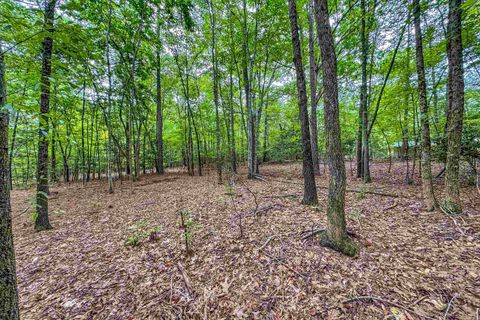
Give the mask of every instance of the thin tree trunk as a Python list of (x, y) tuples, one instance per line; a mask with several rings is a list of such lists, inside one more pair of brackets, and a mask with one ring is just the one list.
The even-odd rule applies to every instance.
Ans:
[(368, 108), (367, 85), (367, 70), (368, 48), (368, 34), (366, 28), (366, 5), (365, 0), (361, 0), (361, 9), (362, 13), (361, 26), (361, 58), (362, 80), (360, 96), (360, 106), (362, 118), (362, 158), (363, 182), (367, 183), (371, 182), (369, 162), (369, 147), (368, 124)]
[(161, 52), (162, 44), (161, 46), (160, 23), (160, 8), (157, 8), (157, 40), (159, 43), (156, 52), (156, 91), (156, 116), (157, 114), (156, 123), (156, 145), (157, 149), (156, 160), (156, 168), (157, 174), (161, 175), (164, 174), (163, 145), (163, 118), (162, 95), (161, 70)]
[(295, 64), (298, 98), (299, 112), (303, 150), (303, 165), (304, 187), (304, 194), (303, 203), (308, 205), (317, 204), (318, 200), (315, 182), (315, 177), (313, 165), (310, 135), (307, 102), (308, 101), (307, 96), (305, 78), (301, 53), (301, 46), (298, 23), (298, 15), (296, 5), (296, 0), (289, 0), (289, 16), (291, 27), (294, 66)]
[(315, 175), (320, 175), (320, 166), (319, 162), (318, 141), (317, 118), (317, 67), (314, 48), (315, 44), (314, 25), (314, 16), (313, 0), (310, 0), (309, 4), (308, 21), (309, 49), (309, 67), (310, 71), (309, 75), (310, 85), (310, 100), (311, 106), (310, 123), (311, 143), (313, 167)]
[(86, 174), (85, 147), (85, 131), (84, 127), (85, 117), (85, 111), (86, 99), (85, 94), (86, 86), (86, 82), (84, 79), (83, 84), (82, 107), (81, 112), (81, 145), (82, 151), (81, 155), (82, 159), (82, 183), (85, 185), (87, 179)]
[(219, 113), (218, 80), (218, 68), (216, 52), (216, 34), (215, 32), (216, 24), (214, 8), (211, 0), (207, 1), (209, 6), (210, 24), (212, 34), (211, 53), (212, 57), (213, 79), (213, 89), (214, 97), (215, 113), (216, 135), (216, 163), (218, 179), (218, 183), (221, 184), (222, 182), (222, 175), (221, 150), (220, 127)]
[(462, 11), (461, 6), (462, 0), (449, 0), (448, 26), (447, 39), (447, 51), (449, 72), (448, 85), (448, 98), (447, 129), (447, 152), (445, 178), (446, 196), (442, 205), (445, 211), (454, 214), (461, 214), (462, 212), (459, 189), (459, 168), (461, 145), (461, 138), (463, 126), (464, 104), (464, 86), (462, 42), (461, 27)]
[(56, 0), (50, 0), (46, 2), (44, 18), (45, 29), (48, 32), (43, 41), (42, 46), (42, 56), (41, 87), (40, 108), (38, 136), (39, 140), (38, 145), (37, 176), (37, 187), (36, 200), (37, 206), (35, 224), (35, 230), (39, 231), (51, 229), (48, 214), (48, 196), (49, 192), (48, 159), (48, 147), (49, 117), (50, 91), (51, 59), (52, 55), (53, 41), (51, 35), (54, 31), (54, 17)]
[[(12, 168), (13, 166), (13, 154), (15, 146), (17, 130), (18, 126), (19, 115), (19, 111), (16, 111), (15, 113), (14, 128), (13, 126), (12, 141), (10, 146), (9, 161), (9, 173), (10, 175), (9, 180), (10, 186), (10, 190), (13, 190)], [(0, 57), (1, 60), (3, 58), (1, 57)]]
[(418, 88), (420, 109), (421, 121), (421, 166), (422, 188), (425, 205), (427, 211), (431, 211), (435, 209), (436, 203), (433, 187), (431, 168), (431, 151), (430, 136), (429, 113), (429, 109), (427, 101), (427, 97), (423, 48), (423, 40), (420, 22), (420, 0), (413, 0), (415, 34), (416, 46), (416, 59), (418, 82)]
[(330, 175), (329, 176), (329, 192), (327, 212), (327, 226), (326, 231), (323, 235), (323, 243), (347, 255), (352, 256), (356, 255), (358, 251), (358, 247), (348, 236), (346, 230), (346, 222), (344, 210), (345, 202), (346, 178), (346, 172), (342, 149), (339, 116), (338, 91), (337, 68), (333, 36), (329, 22), (329, 17), (327, 4), (327, 0), (315, 0), (315, 17), (317, 25), (317, 34), (320, 46), (322, 61), (324, 94), (324, 102), (325, 118), (324, 116), (327, 154)]
[(111, 91), (113, 86), (112, 81), (112, 76), (110, 56), (110, 33), (111, 29), (112, 7), (110, 0), (108, 2), (109, 8), (109, 12), (107, 30), (106, 48), (107, 68), (108, 79), (107, 100), (107, 110), (105, 118), (107, 129), (108, 138), (107, 143), (107, 168), (108, 190), (109, 194), (112, 194), (114, 191), (113, 187), (112, 166), (112, 140), (111, 117), (111, 110), (112, 106), (111, 95)]

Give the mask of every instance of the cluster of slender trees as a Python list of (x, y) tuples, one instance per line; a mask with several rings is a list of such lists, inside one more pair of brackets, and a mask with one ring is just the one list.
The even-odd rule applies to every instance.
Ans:
[[(135, 13), (140, 22), (135, 30), (124, 30), (128, 39), (114, 34), (113, 25), (118, 26), (118, 15), (111, 0), (106, 2), (106, 14), (100, 31), (104, 38), (103, 57), (80, 56), (83, 71), (89, 74), (90, 90), (86, 85), (87, 77), (78, 91), (82, 93), (81, 124), (81, 152), (77, 157), (83, 182), (96, 177), (108, 179), (108, 192), (114, 193), (114, 179), (127, 175), (132, 180), (148, 167), (146, 158), (152, 156), (151, 163), (159, 175), (165, 172), (164, 128), (166, 86), (173, 87), (163, 75), (164, 47), (162, 40), (176, 43), (169, 50), (173, 61), (172, 66), (178, 71), (179, 95), (168, 98), (181, 101), (176, 111), (181, 123), (176, 124), (181, 135), (180, 159), (191, 175), (195, 174), (195, 164), (200, 175), (207, 162), (214, 164), (220, 183), (226, 169), (236, 173), (238, 161), (246, 160), (249, 179), (259, 176), (259, 163), (267, 159), (268, 141), (267, 108), (273, 83), (281, 80), (277, 72), (282, 63), (272, 57), (279, 48), (262, 53), (263, 67), (258, 66), (258, 45), (273, 46), (267, 39), (273, 35), (267, 33), (260, 44), (258, 26), (261, 1), (254, 1), (253, 6), (245, 0), (240, 7), (229, 3), (226, 9), (229, 29), (226, 39), (219, 36), (218, 19), (224, 19), (212, 0), (207, 0), (205, 4), (208, 17), (206, 28), (210, 31), (207, 73), (196, 74), (190, 67), (200, 53), (178, 54), (193, 44), (188, 35), (195, 19), (191, 3), (180, 1), (167, 5), (139, 3)], [(291, 34), (290, 43), (295, 75), (304, 184), (303, 204), (314, 204), (318, 202), (315, 179), (320, 173), (320, 148), (317, 118), (318, 103), (323, 100), (323, 134), (325, 145), (325, 158), (329, 173), (329, 190), (326, 231), (322, 236), (322, 243), (348, 255), (355, 255), (359, 249), (347, 235), (345, 213), (346, 170), (344, 160), (345, 148), (342, 144), (339, 101), (338, 53), (327, 0), (311, 0), (308, 4), (308, 68), (304, 67), (303, 35), (296, 0), (288, 0), (288, 13)], [(412, 0), (411, 6), (414, 26), (418, 100), (420, 113), (421, 165), (422, 190), (427, 210), (441, 209), (448, 214), (462, 213), (459, 189), (459, 169), (464, 108), (464, 82), (462, 36), (462, 0), (449, 0), (446, 36), (448, 68), (447, 99), (445, 131), (447, 144), (444, 199), (435, 196), (432, 180), (430, 116), (423, 46), (420, 0)], [(35, 231), (51, 229), (48, 214), (49, 183), (57, 180), (56, 147), (61, 148), (64, 181), (70, 180), (68, 156), (71, 151), (67, 141), (60, 139), (58, 126), (65, 126), (67, 137), (72, 128), (53, 118), (52, 105), (57, 113), (65, 113), (55, 103), (62, 84), (52, 80), (52, 58), (55, 42), (57, 0), (45, 0), (42, 35), (38, 122)], [(9, 150), (9, 115), (11, 111), (7, 101), (6, 67), (4, 56), (8, 50), (2, 48), (0, 40), (0, 318), (15, 319), (19, 318), (11, 221), (10, 192), (12, 185), (12, 154)], [(356, 136), (357, 175), (366, 183), (370, 182), (371, 137), (386, 88), (407, 24), (402, 29), (373, 105), (370, 87), (373, 54), (369, 45), (377, 1), (358, 0), (348, 10), (358, 5), (360, 9), (360, 46), (359, 54), (361, 78)], [(208, 91), (213, 99), (213, 138), (206, 137), (201, 109), (194, 97), (193, 90), (197, 97)], [(149, 110), (147, 95), (150, 91), (144, 70), (155, 70), (155, 120), (149, 119), (141, 110)], [(106, 78), (100, 77), (89, 59), (102, 59), (106, 65)], [(236, 49), (233, 20), (242, 29), (241, 50)], [(185, 28), (161, 23), (177, 13)], [(156, 39), (148, 52), (141, 46), (146, 34)], [(87, 122), (87, 96), (93, 97), (95, 110)], [(196, 79), (205, 75), (212, 80), (207, 82), (210, 87), (200, 87)], [(238, 138), (246, 137), (245, 148), (238, 149)], [(84, 2), (88, 10), (96, 10), (94, 2)], [(125, 144), (120, 141), (118, 127), (125, 133)], [(149, 123), (154, 123), (155, 134), (150, 136)], [(234, 97), (237, 93), (240, 107), (235, 109)], [(254, 16), (252, 32), (249, 15), (253, 10)], [(106, 166), (89, 167), (97, 160)], [(262, 118), (264, 122), (262, 143), (260, 138)], [(155, 26), (154, 30), (146, 23), (150, 18)], [(106, 130), (97, 129), (102, 119)], [(181, 39), (174, 37), (182, 32), (187, 35)], [(259, 155), (259, 147), (263, 146), (264, 156)], [(307, 68), (309, 77), (308, 86), (305, 74)], [(231, 48), (225, 52), (220, 46)], [(226, 55), (232, 56), (226, 63)], [(148, 64), (147, 57), (154, 63)]]

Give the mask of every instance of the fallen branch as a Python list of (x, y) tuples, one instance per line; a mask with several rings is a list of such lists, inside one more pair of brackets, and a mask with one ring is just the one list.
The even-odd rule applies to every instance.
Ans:
[(297, 197), (300, 195), (297, 193), (291, 193), (293, 194), (279, 195), (272, 195), (266, 197), (268, 198), (284, 198)]
[(322, 229), (317, 229), (310, 231), (312, 232), (305, 234), (307, 235), (302, 236), (301, 240), (305, 240), (318, 234), (323, 233), (321, 232), (326, 231), (326, 228), (320, 228)]
[(186, 274), (185, 270), (183, 266), (179, 261), (177, 264), (177, 268), (181, 275), (186, 288), (188, 293), (190, 297), (193, 295), (193, 291), (194, 292), (187, 274)]
[(20, 213), (14, 216), (13, 219), (15, 219), (26, 213), (31, 207), (29, 206)]
[[(380, 192), (374, 191), (362, 190), (350, 189), (346, 189), (346, 192), (360, 193), (365, 194), (370, 194), (382, 196), (387, 197), (391, 197), (395, 198), (404, 197), (397, 194)], [(300, 185), (304, 184), (299, 182), (290, 181), (275, 179), (270, 179), (268, 180), (264, 179), (263, 181), (267, 182), (268, 181), (272, 181), (290, 184)], [(324, 189), (328, 190), (329, 188), (330, 187), (322, 186), (315, 186), (320, 189)]]
[(259, 175), (254, 175), (253, 177), (256, 179), (260, 180), (264, 182), (267, 182), (267, 180), (263, 177)]
[(396, 307), (417, 315), (426, 319), (430, 319), (434, 320), (434, 318), (429, 317), (422, 314), (401, 304), (393, 302), (388, 300), (373, 296), (357, 296), (359, 297), (355, 297), (342, 301), (342, 303), (348, 303), (356, 301), (367, 300), (382, 302)]
[[(305, 240), (309, 238), (319, 234), (327, 230), (325, 229), (327, 228), (318, 228), (320, 229), (315, 229), (302, 232), (303, 233), (309, 232), (303, 236), (302, 236), (301, 240)], [(347, 229), (346, 231), (348, 236), (357, 237), (358, 239), (358, 235), (352, 231)]]
[(383, 208), (383, 210), (384, 212), (388, 210), (390, 210), (394, 208), (398, 205), (398, 202), (395, 200), (393, 204), (387, 207)]
[(177, 176), (172, 176), (174, 177), (169, 177), (160, 179), (156, 179), (151, 181), (148, 181), (148, 180), (142, 183), (138, 183), (134, 186), (136, 187), (140, 187), (147, 186), (153, 184), (165, 182), (175, 181), (176, 180), (180, 178)]

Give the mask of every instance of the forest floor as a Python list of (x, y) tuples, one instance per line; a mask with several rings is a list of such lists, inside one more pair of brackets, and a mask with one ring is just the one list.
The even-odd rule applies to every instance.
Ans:
[[(352, 176), (347, 163), (348, 189), (346, 200), (346, 213), (349, 229), (361, 248), (358, 258), (350, 258), (320, 246), (318, 236), (308, 236), (311, 231), (326, 226), (327, 178), (323, 175), (317, 178), (320, 204), (317, 208), (301, 205), (303, 187), (300, 164), (262, 165), (261, 171), (266, 180), (246, 180), (242, 171), (234, 189), (218, 184), (214, 170), (201, 177), (191, 177), (180, 171), (169, 171), (165, 176), (145, 175), (131, 188), (129, 182), (117, 183), (115, 193), (109, 196), (104, 182), (61, 184), (51, 189), (50, 214), (53, 230), (34, 233), (31, 218), (33, 190), (17, 190), (13, 192), (14, 237), (22, 319), (387, 319), (479, 319), (480, 297), (480, 197), (475, 186), (463, 186), (462, 193), (465, 215), (453, 218), (439, 212), (422, 212), (421, 189), (418, 177), (412, 186), (404, 183), (404, 163), (395, 163), (391, 173), (387, 172), (388, 164), (374, 163), (372, 167), (373, 184), (366, 186)], [(191, 212), (196, 225), (191, 242), (193, 253), (186, 257), (179, 212), (186, 209)], [(156, 234), (141, 240), (137, 246), (126, 245), (126, 241), (143, 231), (155, 230)], [(241, 215), (245, 237), (239, 239), (239, 219)], [(436, 181), (437, 195), (444, 189), (441, 181)], [(373, 194), (369, 191), (395, 195), (399, 197)], [(255, 196), (259, 208), (255, 215)]]

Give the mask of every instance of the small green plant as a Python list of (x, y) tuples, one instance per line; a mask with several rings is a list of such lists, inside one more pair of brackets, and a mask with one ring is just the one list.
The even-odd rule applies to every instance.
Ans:
[(198, 226), (194, 221), (192, 212), (187, 209), (183, 209), (185, 210), (180, 211), (181, 221), (181, 226), (183, 230), (184, 234), (185, 246), (186, 254), (189, 255), (192, 253), (192, 249), (191, 249), (193, 237), (194, 229), (196, 229)]
[(349, 216), (351, 220), (358, 222), (360, 221), (361, 216), (360, 212), (356, 211), (352, 211), (354, 212), (350, 212)]
[(357, 200), (360, 200), (365, 199), (366, 195), (366, 193), (368, 190), (368, 186), (364, 183), (363, 182), (359, 189), (359, 192), (357, 194)]
[(147, 222), (143, 221), (135, 224), (130, 227), (131, 233), (127, 236), (126, 245), (134, 247), (140, 245), (147, 237), (151, 241), (157, 240), (159, 231), (161, 230), (161, 227), (157, 225), (152, 227), (149, 227)]

